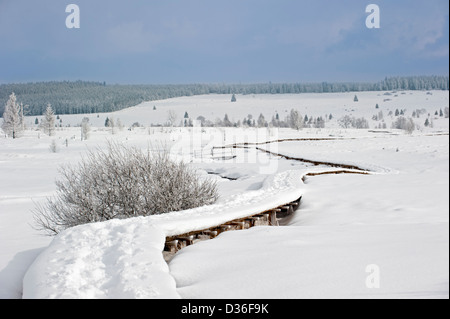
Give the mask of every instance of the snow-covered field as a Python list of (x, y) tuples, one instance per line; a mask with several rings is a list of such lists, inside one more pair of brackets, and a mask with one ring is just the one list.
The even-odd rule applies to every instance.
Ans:
[[(89, 140), (81, 142), (79, 124), (84, 115), (61, 116), (64, 125), (72, 125), (59, 131), (51, 138), (34, 130), (27, 130), (24, 137), (16, 140), (0, 138), (0, 298), (334, 298), (449, 298), (449, 136), (449, 120), (433, 114), (449, 105), (449, 92), (401, 92), (385, 95), (381, 92), (358, 92), (359, 103), (353, 102), (354, 93), (328, 94), (238, 96), (238, 103), (230, 103), (228, 96), (213, 95), (172, 99), (147, 103), (112, 114), (88, 115), (92, 127)], [(221, 197), (215, 205), (169, 215), (108, 222), (77, 227), (52, 238), (43, 236), (32, 228), (32, 209), (55, 192), (59, 165), (78, 162), (88, 149), (105, 146), (109, 139), (143, 148), (163, 142), (170, 146), (174, 156), (191, 163), (204, 177), (215, 178), (218, 182)], [(289, 129), (215, 128), (142, 128), (118, 131), (113, 135), (103, 126), (107, 115), (119, 118), (126, 127), (136, 122), (144, 125), (165, 123), (169, 109), (173, 110), (181, 121), (186, 111), (193, 120), (202, 115), (212, 121), (227, 114), (236, 121), (252, 114), (255, 119), (262, 112), (268, 121), (278, 112), (282, 119), (293, 108), (309, 116), (334, 115), (324, 129), (306, 129), (299, 131)], [(198, 229), (291, 201), (301, 195), (303, 199), (300, 210), (280, 227), (257, 227), (249, 230), (225, 233), (213, 240), (199, 243), (181, 250), (167, 266), (161, 254), (165, 236)], [(290, 141), (258, 145), (274, 153), (318, 161), (352, 164), (371, 171), (372, 175), (330, 175), (307, 177), (304, 184), (301, 179), (306, 173), (326, 171), (331, 168), (271, 156), (251, 146), (246, 149), (228, 149), (211, 154), (211, 147), (243, 142), (261, 142), (297, 138), (336, 138), (336, 140)], [(433, 128), (423, 126), (427, 114), (414, 119), (421, 127), (410, 135), (390, 128), (393, 119), (388, 112), (406, 108), (406, 117), (417, 109), (425, 109), (433, 120)], [(336, 120), (345, 115), (367, 118), (372, 128), (380, 124), (371, 117), (383, 110), (387, 129), (381, 131), (341, 129)], [(58, 153), (49, 152), (51, 140), (57, 141)], [(220, 156), (232, 154), (237, 158), (224, 160)], [(31, 128), (35, 117), (28, 119)]]

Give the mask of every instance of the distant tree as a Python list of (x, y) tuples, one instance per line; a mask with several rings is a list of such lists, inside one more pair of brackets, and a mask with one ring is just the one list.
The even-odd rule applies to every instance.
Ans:
[(400, 111), (397, 109), (396, 108), (395, 115), (395, 116), (399, 116), (400, 115)]
[(350, 115), (346, 115), (344, 116), (338, 120), (339, 125), (343, 128), (351, 128), (353, 123), (353, 119)]
[(153, 110), (156, 110), (156, 106), (153, 106)]
[(258, 119), (258, 123), (257, 121), (258, 127), (266, 127), (268, 125), (266, 120), (265, 119), (264, 115), (261, 113)]
[(233, 94), (231, 100), (231, 102), (237, 102), (237, 100), (235, 94)]
[(429, 119), (427, 118), (424, 124), (426, 128), (427, 127), (430, 125)]
[(228, 127), (229, 127), (233, 126), (230, 120), (229, 119), (228, 114), (225, 114), (223, 122), (223, 126)]
[(200, 116), (195, 120), (199, 121), (202, 127), (205, 126), (206, 120), (207, 119), (203, 116)]
[(54, 134), (55, 128), (55, 115), (53, 110), (50, 104), (48, 104), (43, 118), (41, 122), (41, 126), (44, 131), (47, 135), (51, 136)]
[(173, 127), (176, 125), (177, 116), (175, 112), (176, 111), (170, 110), (169, 109), (167, 117), (168, 125), (168, 126)]
[(317, 118), (314, 124), (314, 127), (317, 128), (325, 128), (325, 121), (321, 116)]
[(105, 126), (109, 128), (111, 128), (111, 133), (114, 135), (116, 132), (115, 127), (116, 129), (116, 122), (112, 116), (111, 118), (107, 118), (107, 120), (105, 122)]
[(353, 120), (353, 124), (352, 124), (354, 128), (359, 129), (369, 129), (369, 125), (368, 121), (364, 118), (358, 118)]
[(442, 117), (444, 116), (444, 114), (441, 108), (440, 111), (439, 116)]
[(392, 127), (395, 129), (399, 129), (404, 130), (409, 134), (410, 134), (414, 131), (416, 127), (414, 121), (410, 118), (406, 119), (405, 117), (401, 116), (399, 116), (396, 121), (392, 123)]
[(188, 119), (189, 117), (187, 110), (184, 115), (184, 119)]
[(445, 107), (444, 112), (444, 116), (445, 118), (449, 118), (449, 107)]
[(13, 92), (9, 97), (8, 101), (6, 102), (5, 109), (3, 115), (3, 121), (2, 128), (5, 133), (9, 135), (14, 139), (20, 136), (24, 129), (23, 124), (24, 126), (23, 115), (23, 105), (18, 103), (16, 96)]
[(300, 130), (302, 129), (304, 125), (303, 121), (303, 117), (299, 114), (297, 110), (292, 109), (289, 116), (289, 124), (290, 128), (298, 130)]
[(304, 122), (305, 124), (308, 123), (309, 119), (307, 115), (305, 113)]
[(379, 104), (376, 104), (376, 109), (379, 109)]
[(354, 102), (358, 102), (359, 100), (357, 96), (358, 95), (355, 95), (354, 100)]
[(90, 128), (89, 119), (88, 117), (84, 117), (82, 120), (81, 125), (81, 140), (87, 140), (89, 137)]
[(329, 120), (332, 120), (333, 118), (332, 114), (329, 115)]
[(39, 120), (37, 117), (35, 120), (35, 125), (38, 125), (39, 124)]

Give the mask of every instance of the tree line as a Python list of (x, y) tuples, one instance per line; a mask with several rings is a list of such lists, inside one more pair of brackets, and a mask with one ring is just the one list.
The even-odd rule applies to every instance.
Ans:
[(249, 84), (191, 84), (169, 85), (108, 85), (104, 82), (71, 81), (53, 82), (43, 82), (20, 84), (0, 84), (0, 117), (4, 112), (5, 107), (10, 95), (14, 92), (19, 102), (23, 104), (23, 114), (32, 116), (43, 114), (49, 103), (56, 114), (80, 114), (113, 112), (148, 101), (160, 100), (177, 97), (210, 94), (289, 94), (312, 93), (327, 93), (373, 91), (408, 90), (449, 90), (449, 76), (412, 76), (410, 77), (391, 77), (375, 83), (329, 83), (325, 82), (319, 83), (271, 83)]

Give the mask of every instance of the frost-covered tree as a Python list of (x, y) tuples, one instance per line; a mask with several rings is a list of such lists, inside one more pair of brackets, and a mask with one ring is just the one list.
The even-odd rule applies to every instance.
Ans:
[(317, 128), (325, 128), (325, 121), (321, 116), (317, 118), (314, 123), (314, 127)]
[(265, 119), (264, 115), (261, 113), (258, 119), (257, 123), (258, 127), (266, 127), (268, 124), (266, 120)]
[(107, 149), (89, 153), (78, 166), (65, 166), (60, 169), (61, 179), (56, 182), (57, 188), (57, 193), (55, 197), (47, 199), (47, 203), (43, 205), (37, 205), (34, 211), (35, 227), (52, 235), (56, 234), (65, 229), (78, 225), (109, 220), (161, 214), (189, 209), (201, 206), (213, 204), (218, 198), (217, 186), (214, 182), (199, 175), (185, 163), (171, 160), (168, 151), (148, 150), (144, 152), (139, 149), (110, 143)]
[(116, 127), (117, 125), (115, 120), (112, 116), (111, 118), (107, 118), (105, 122), (105, 126), (111, 129), (111, 133), (114, 135), (116, 132)]
[(86, 140), (89, 138), (90, 126), (89, 122), (89, 118), (85, 117), (84, 117), (81, 124), (81, 140)]
[(169, 110), (167, 116), (167, 122), (168, 126), (173, 127), (176, 125), (177, 118), (177, 114), (173, 110)]
[(357, 129), (369, 129), (369, 125), (368, 121), (364, 118), (357, 118), (353, 120), (353, 127)]
[(289, 116), (289, 126), (293, 129), (300, 130), (302, 129), (304, 125), (303, 121), (303, 117), (301, 116), (297, 110), (292, 109)]
[(5, 105), (5, 109), (3, 115), (3, 121), (2, 128), (5, 133), (10, 136), (14, 139), (20, 136), (24, 129), (23, 114), (23, 105), (18, 103), (15, 93), (12, 93), (9, 98)]
[(338, 122), (341, 127), (346, 128), (366, 129), (368, 129), (369, 125), (368, 121), (364, 118), (356, 118), (349, 115), (345, 115), (345, 116), (339, 119)]
[(44, 116), (41, 122), (41, 126), (44, 131), (47, 135), (51, 136), (54, 134), (55, 128), (55, 115), (53, 110), (50, 104), (48, 104), (45, 113), (43, 114)]
[(416, 126), (412, 118), (410, 118), (406, 119), (405, 117), (401, 116), (399, 117), (398, 117), (396, 121), (392, 123), (392, 128), (397, 129), (405, 130), (408, 134), (410, 134), (415, 130)]
[(352, 127), (353, 119), (351, 116), (347, 115), (346, 115), (342, 117), (338, 120), (339, 125), (343, 128), (350, 128)]

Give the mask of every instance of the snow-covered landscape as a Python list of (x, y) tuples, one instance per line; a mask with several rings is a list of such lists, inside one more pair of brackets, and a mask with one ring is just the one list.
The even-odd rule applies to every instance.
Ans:
[[(203, 299), (244, 298), (251, 299), (340, 298), (449, 298), (449, 120), (441, 111), (449, 106), (449, 91), (374, 92), (267, 95), (237, 95), (237, 102), (231, 104), (229, 95), (203, 95), (148, 102), (113, 113), (61, 115), (53, 136), (47, 136), (35, 123), (36, 116), (26, 118), (26, 129), (19, 139), (0, 137), (0, 298), (170, 298)], [(104, 149), (110, 140), (144, 150), (163, 144), (169, 147), (172, 159), (186, 161), (203, 179), (214, 179), (217, 183), (220, 197), (215, 204), (173, 213), (82, 225), (63, 231), (55, 237), (48, 237), (33, 228), (33, 210), (56, 192), (55, 180), (60, 178), (58, 170), (61, 165), (76, 164), (91, 150)], [(225, 232), (215, 238), (182, 249), (167, 263), (162, 254), (166, 237), (203, 229), (262, 212), (295, 200), (302, 196), (301, 206), (294, 214), (279, 221), (281, 226), (260, 226), (245, 230)], [(270, 125), (271, 119), (288, 117), (293, 109), (307, 118), (325, 118), (324, 127), (305, 127), (300, 130)], [(343, 118), (366, 118), (368, 126), (360, 129), (345, 127)], [(412, 120), (416, 125), (411, 132), (393, 127), (400, 115)], [(225, 115), (237, 127), (199, 127), (199, 119), (223, 124)], [(348, 174), (316, 175), (337, 169), (327, 164), (348, 165), (359, 169), (347, 169)], [(260, 128), (243, 125), (244, 119), (259, 119), (261, 114), (268, 123)], [(87, 139), (81, 140), (83, 118), (88, 118), (90, 129)], [(105, 127), (106, 118), (120, 120), (120, 127)], [(195, 127), (181, 127), (186, 119), (192, 119)], [(174, 127), (166, 126), (169, 117)], [(366, 174), (351, 174), (363, 170)]]

